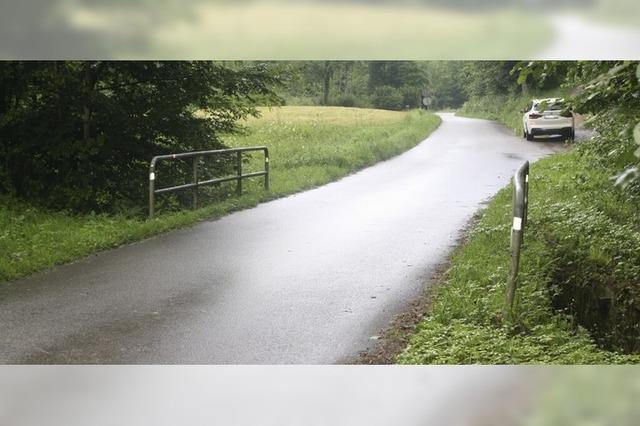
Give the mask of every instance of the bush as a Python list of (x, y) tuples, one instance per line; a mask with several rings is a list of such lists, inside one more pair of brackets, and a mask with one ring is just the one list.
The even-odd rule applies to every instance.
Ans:
[(338, 97), (335, 102), (335, 106), (346, 107), (354, 107), (359, 106), (356, 97), (352, 95), (343, 95), (339, 97)]
[(420, 108), (421, 98), (421, 90), (419, 87), (409, 86), (404, 86), (400, 89), (403, 99), (402, 104), (403, 108)]
[[(218, 135), (237, 130), (237, 120), (256, 113), (251, 96), (274, 97), (268, 86), (274, 81), (262, 66), (232, 70), (210, 62), (68, 62), (0, 62), (0, 158), (0, 190), (57, 209), (72, 209), (76, 211), (113, 211), (116, 205), (145, 203), (148, 164), (153, 156), (171, 153), (223, 147)], [(188, 172), (188, 163), (174, 169), (176, 176)]]
[(590, 156), (578, 145), (575, 149), (539, 161), (532, 166), (530, 219), (521, 259), (515, 321), (505, 320), (502, 314), (509, 261), (509, 240), (512, 191), (510, 187), (501, 190), (485, 211), (466, 243), (457, 250), (445, 277), (446, 283), (438, 288), (431, 314), (419, 324), (409, 346), (399, 358), (400, 363), (454, 363), (458, 364), (533, 363), (576, 364), (640, 363), (638, 339), (640, 332), (640, 294), (636, 284), (640, 273), (640, 254), (637, 249), (640, 244), (640, 216), (637, 211), (638, 198), (629, 196), (613, 186), (610, 169), (593, 167)]
[(540, 98), (563, 97), (562, 90), (558, 90), (541, 93), (525, 95), (524, 94), (510, 95), (488, 95), (480, 97), (473, 97), (464, 103), (458, 114), (461, 116), (499, 121), (514, 131), (515, 134), (521, 135), (523, 131), (522, 112), (523, 108), (534, 98)]
[(404, 99), (402, 94), (400, 90), (390, 86), (382, 86), (375, 89), (372, 98), (372, 103), (374, 107), (380, 109), (395, 110), (399, 110), (403, 109), (404, 105)]

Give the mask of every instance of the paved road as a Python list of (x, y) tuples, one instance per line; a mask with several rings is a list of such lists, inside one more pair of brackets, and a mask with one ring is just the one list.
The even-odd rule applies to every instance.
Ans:
[(553, 16), (549, 18), (555, 34), (555, 40), (537, 56), (541, 59), (554, 60), (585, 60), (592, 59), (596, 60), (611, 59), (625, 60), (640, 59), (640, 27), (618, 26), (596, 23), (574, 15), (565, 15)]
[(0, 286), (0, 361), (6, 363), (56, 363), (323, 364), (343, 362), (372, 344), (372, 338), (423, 289), (425, 280), (448, 254), (460, 230), (485, 200), (506, 184), (514, 171), (524, 160), (534, 160), (561, 149), (559, 142), (526, 142), (495, 123), (443, 114), (443, 124), (431, 137), (407, 153), (320, 188), (264, 204), (257, 207), (95, 256), (21, 281)]

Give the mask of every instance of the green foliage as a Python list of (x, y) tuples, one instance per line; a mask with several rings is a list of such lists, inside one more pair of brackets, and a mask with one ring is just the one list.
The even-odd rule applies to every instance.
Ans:
[(503, 95), (512, 93), (518, 89), (517, 82), (517, 76), (512, 75), (511, 71), (516, 64), (516, 61), (474, 61), (465, 63), (464, 69), (464, 73), (466, 92), (470, 97), (492, 95), (499, 94)]
[[(587, 83), (580, 86), (580, 92), (571, 100), (577, 109), (590, 112), (596, 115), (593, 121), (600, 121), (599, 115), (605, 115), (601, 121), (605, 121), (621, 117), (624, 122), (621, 130), (619, 125), (612, 128), (620, 130), (615, 140), (620, 139), (624, 141), (635, 139), (635, 144), (640, 145), (640, 63), (636, 61), (625, 61), (612, 64), (607, 62), (581, 63), (574, 71), (572, 76), (574, 80), (587, 80)], [(632, 186), (638, 191), (640, 176), (640, 147), (635, 152), (635, 160), (626, 166), (625, 170), (618, 174), (616, 184), (625, 188)], [(606, 139), (613, 139), (611, 133), (611, 127), (600, 126), (599, 133)]]
[[(511, 188), (503, 189), (491, 203), (467, 243), (455, 253), (444, 287), (439, 288), (432, 315), (420, 325), (407, 350), (398, 358), (401, 363), (548, 363), (571, 364), (638, 363), (640, 357), (622, 353), (640, 353), (640, 295), (637, 285), (640, 274), (640, 213), (637, 208), (640, 198), (636, 191), (622, 191), (611, 184), (611, 176), (632, 158), (635, 146), (631, 138), (621, 139), (629, 121), (628, 117), (613, 112), (599, 115), (591, 124), (596, 134), (592, 139), (582, 142), (569, 152), (547, 158), (533, 165), (531, 173), (531, 192), (530, 221), (525, 240), (518, 292), (518, 319), (513, 323), (502, 321), (502, 311), (509, 258), (509, 229), (511, 209)], [(495, 105), (495, 98), (486, 97), (476, 105), (480, 112), (484, 106)], [(508, 110), (485, 111), (484, 116), (494, 113), (501, 120), (509, 116)]]
[[(569, 72), (574, 69), (577, 62), (571, 61), (536, 61), (534, 62), (521, 62), (515, 65), (510, 74), (518, 78), (516, 81), (519, 86), (536, 91), (543, 91), (557, 88), (565, 84)], [(573, 85), (568, 86), (573, 88)]]
[(427, 77), (425, 72), (418, 62), (406, 61), (373, 61), (369, 63), (369, 84), (371, 89), (383, 86), (390, 86), (396, 88), (400, 88), (404, 86), (423, 87), (427, 82)]
[[(285, 84), (280, 93), (288, 105), (330, 105), (348, 107), (374, 107), (395, 110), (420, 107), (420, 93), (428, 84), (426, 62), (396, 61), (304, 61), (300, 62), (284, 62), (270, 63), (269, 66), (278, 70), (283, 74)], [(385, 97), (394, 102), (381, 102), (376, 104), (384, 91)]]
[(523, 108), (534, 98), (562, 97), (561, 90), (556, 90), (551, 92), (541, 93), (502, 95), (497, 94), (478, 97), (474, 97), (468, 100), (457, 113), (458, 115), (473, 118), (479, 118), (498, 121), (504, 124), (511, 129), (518, 135), (522, 134), (523, 130), (522, 113)]
[[(593, 115), (593, 122), (610, 122), (616, 117), (626, 120), (626, 124), (620, 131), (619, 126), (612, 126), (621, 132), (615, 137), (611, 136), (610, 127), (600, 126), (598, 133), (608, 140), (627, 140), (633, 137), (640, 146), (640, 99), (640, 63), (636, 61), (584, 61), (572, 62), (541, 61), (518, 64), (513, 71), (519, 75), (518, 82), (523, 85), (527, 80), (544, 81), (551, 77), (565, 76), (564, 86), (574, 88), (574, 93), (568, 98), (568, 102), (576, 111)], [(618, 174), (616, 184), (626, 188), (640, 178), (639, 166), (640, 148), (635, 153), (636, 159), (635, 164), (628, 164), (625, 170)]]
[[(78, 211), (113, 211), (118, 204), (144, 205), (147, 168), (151, 157), (167, 153), (221, 147), (220, 134), (236, 131), (237, 120), (256, 113), (251, 95), (273, 96), (270, 87), (275, 81), (263, 66), (254, 66), (233, 70), (211, 62), (67, 62), (5, 62), (0, 65), (0, 137), (3, 143), (0, 148), (0, 190), (54, 208), (68, 208)], [(193, 114), (197, 111), (204, 111), (210, 114)]]
[[(261, 202), (327, 183), (359, 169), (398, 154), (416, 145), (438, 126), (440, 121), (437, 116), (420, 112), (404, 113), (358, 109), (286, 107), (262, 110), (263, 117), (246, 122), (247, 134), (223, 137), (225, 144), (239, 146), (267, 144), (271, 150), (271, 192), (262, 191), (260, 179), (245, 182), (245, 194), (240, 197), (229, 197), (196, 211), (167, 212), (167, 208), (152, 220), (143, 220), (133, 215), (75, 214), (45, 210), (8, 196), (0, 197), (0, 281), (9, 280), (62, 263), (74, 260), (100, 250), (139, 240), (170, 229), (186, 226), (202, 219), (221, 216), (235, 210), (254, 206)], [(247, 162), (247, 170), (256, 170), (262, 166), (260, 158), (256, 157)], [(229, 184), (223, 188), (233, 190), (233, 185)]]
[[(392, 109), (408, 106), (412, 108), (420, 107), (422, 90), (426, 90), (431, 102), (430, 108), (457, 108), (469, 99), (491, 96), (506, 97), (516, 96), (523, 91), (521, 85), (526, 82), (529, 89), (537, 91), (556, 90), (565, 79), (572, 62), (542, 62), (548, 69), (534, 75), (526, 64), (513, 61), (477, 61), (471, 62), (455, 61), (308, 61), (304, 62), (277, 62), (269, 65), (285, 75), (286, 83), (282, 93), (288, 104), (307, 105), (321, 104), (327, 99), (328, 104), (344, 106), (373, 106)], [(382, 102), (381, 97), (389, 99), (394, 96), (393, 102)], [(330, 79), (328, 88), (324, 85), (326, 76)], [(403, 97), (400, 103), (398, 94)], [(396, 93), (392, 93), (391, 88), (395, 89)]]
[(431, 107), (435, 109), (448, 108), (458, 108), (467, 100), (466, 85), (467, 81), (463, 71), (466, 63), (459, 61), (433, 61), (425, 64), (427, 74), (429, 79), (428, 90), (428, 94), (432, 99)]
[[(594, 130), (594, 137), (580, 144), (571, 152), (543, 160), (532, 168), (530, 223), (525, 242), (519, 292), (518, 319), (512, 325), (500, 319), (508, 261), (509, 191), (502, 191), (491, 204), (467, 245), (457, 253), (430, 318), (421, 324), (409, 347), (398, 361), (408, 363), (638, 363), (640, 357), (620, 354), (640, 352), (640, 295), (637, 285), (640, 274), (640, 216), (637, 209), (640, 191), (634, 178), (637, 174), (637, 123), (640, 119), (639, 68), (635, 62), (533, 62), (519, 64), (514, 71), (519, 85), (539, 89), (564, 85), (544, 94), (519, 95), (512, 81), (510, 93), (492, 94), (487, 85), (475, 84), (475, 93), (459, 113), (463, 115), (501, 121), (518, 133), (522, 132), (521, 109), (533, 97), (565, 96), (576, 111), (591, 115), (588, 125)], [(628, 190), (623, 193), (612, 184), (611, 177), (624, 167), (627, 171), (616, 178)], [(575, 88), (571, 97), (561, 91)]]
[(284, 83), (279, 92), (288, 105), (329, 105), (349, 107), (365, 107), (369, 105), (368, 98), (369, 94), (368, 87), (369, 76), (367, 63), (358, 61), (297, 61), (293, 62), (269, 62), (269, 68), (281, 74)]
[(358, 105), (358, 99), (353, 95), (341, 95), (343, 96), (338, 97), (335, 102), (336, 106), (345, 107), (356, 107), (361, 105)]
[[(639, 299), (628, 295), (629, 290), (638, 291), (628, 283), (638, 277), (637, 243), (640, 236), (637, 225), (628, 227), (629, 222), (640, 223), (640, 216), (634, 207), (637, 202), (621, 195), (611, 184), (605, 171), (594, 169), (581, 150), (573, 150), (540, 161), (532, 166), (530, 222), (524, 246), (517, 300), (518, 318), (512, 323), (503, 320), (502, 315), (509, 261), (509, 230), (511, 207), (511, 187), (502, 190), (483, 213), (479, 224), (472, 232), (468, 242), (455, 253), (445, 284), (440, 288), (431, 315), (420, 324), (407, 349), (399, 358), (400, 363), (487, 363), (521, 364), (526, 363), (591, 364), (640, 362), (640, 358), (601, 349), (597, 346), (586, 328), (580, 324), (581, 317), (571, 304), (562, 304), (563, 296), (589, 303), (581, 297), (581, 289), (594, 290), (597, 286), (614, 284), (621, 291), (614, 294), (619, 310), (609, 319), (621, 327), (610, 329), (606, 338), (612, 338), (610, 348), (630, 352), (635, 348), (624, 344), (638, 338), (638, 320), (628, 316), (637, 312)], [(599, 343), (603, 344), (598, 330), (591, 328)], [(603, 194), (594, 204), (594, 193)]]
[(399, 110), (403, 108), (404, 97), (400, 90), (390, 86), (382, 86), (376, 88), (373, 93), (372, 99), (372, 103), (374, 107), (381, 109), (394, 110)]

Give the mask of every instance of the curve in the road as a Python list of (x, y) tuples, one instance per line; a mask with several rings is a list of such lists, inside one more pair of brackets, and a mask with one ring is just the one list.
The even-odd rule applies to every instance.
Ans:
[(561, 143), (525, 142), (497, 123), (442, 114), (443, 124), (429, 139), (402, 155), (322, 187), (132, 245), (117, 249), (0, 287), (0, 361), (7, 363), (59, 363), (320, 364), (340, 362), (369, 347), (372, 337), (423, 290), (425, 280), (450, 251), (460, 231), (483, 202), (507, 183), (514, 170), (525, 160), (534, 160), (562, 149)]

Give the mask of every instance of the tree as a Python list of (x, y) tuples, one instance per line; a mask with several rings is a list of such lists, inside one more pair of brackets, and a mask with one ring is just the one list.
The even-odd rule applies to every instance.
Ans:
[(442, 108), (449, 107), (456, 108), (462, 106), (467, 99), (463, 71), (464, 67), (464, 63), (459, 61), (438, 61), (426, 63), (426, 67), (429, 78), (429, 82), (427, 86), (429, 95), (432, 99), (432, 106), (435, 108)]
[(332, 65), (330, 61), (325, 61), (323, 65), (323, 70), (322, 74), (323, 78), (323, 105), (329, 105), (329, 98), (330, 94), (331, 80), (333, 76), (333, 69)]
[(519, 88), (518, 81), (518, 76), (513, 75), (511, 72), (517, 62), (513, 61), (474, 61), (465, 63), (463, 70), (465, 81), (465, 89), (469, 97), (497, 94), (507, 94), (512, 93)]
[(591, 149), (596, 151), (603, 160), (626, 164), (626, 168), (616, 177), (616, 184), (626, 188), (635, 185), (639, 189), (637, 184), (640, 179), (640, 151), (637, 147), (640, 143), (640, 65), (638, 61), (580, 61), (574, 62), (548, 61), (534, 62), (521, 63), (514, 68), (518, 76), (518, 82), (522, 83), (530, 79), (543, 82), (552, 77), (564, 76), (564, 85), (575, 89), (574, 94), (567, 101), (570, 107), (581, 113), (593, 115), (592, 124), (596, 132), (597, 144), (592, 144)]
[(283, 93), (284, 98), (297, 103), (349, 106), (371, 106), (373, 97), (377, 88), (382, 87), (391, 87), (403, 99), (398, 102), (398, 109), (408, 105), (415, 107), (419, 106), (419, 95), (427, 80), (424, 65), (418, 62), (399, 62), (395, 61), (377, 62), (349, 61), (309, 61), (305, 62), (270, 63), (269, 67), (286, 68), (286, 83)]
[[(374, 105), (387, 109), (400, 109), (406, 106), (415, 107), (420, 107), (420, 94), (422, 90), (428, 82), (428, 78), (424, 68), (420, 66), (420, 63), (411, 61), (374, 61), (369, 63), (369, 88), (373, 92), (374, 100)], [(396, 108), (391, 107), (396, 104), (400, 105)], [(397, 93), (390, 93), (393, 91)]]
[(375, 107), (380, 109), (397, 110), (402, 109), (403, 105), (403, 97), (401, 93), (395, 88), (390, 86), (380, 86), (375, 88), (372, 98), (372, 102)]
[(212, 62), (69, 62), (0, 62), (0, 140), (0, 154), (4, 160), (0, 167), (0, 190), (56, 208), (69, 208), (80, 211), (112, 209), (120, 203), (143, 204), (147, 165), (153, 155), (222, 147), (221, 135), (236, 131), (238, 119), (257, 114), (253, 100), (254, 95), (273, 96), (272, 86), (276, 81), (263, 66), (257, 65), (234, 70)]

